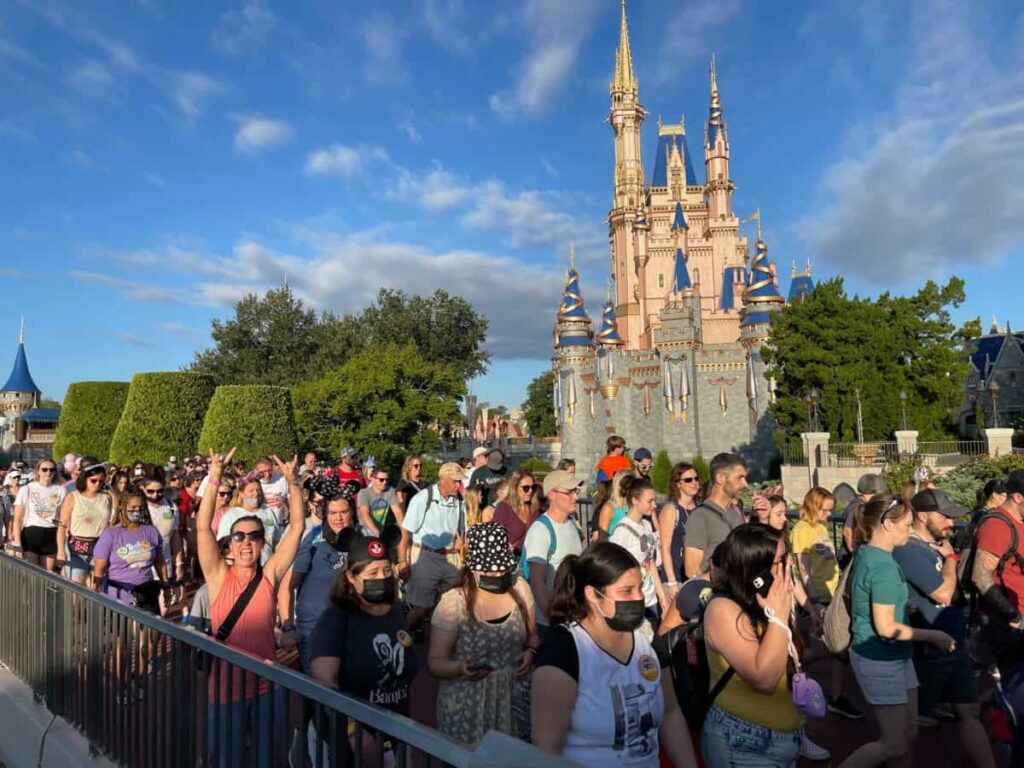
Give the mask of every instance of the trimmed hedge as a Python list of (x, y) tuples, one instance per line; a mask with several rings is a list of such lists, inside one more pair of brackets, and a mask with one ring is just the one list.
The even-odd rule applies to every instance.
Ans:
[(182, 457), (196, 453), (205, 413), (215, 389), (214, 379), (210, 376), (188, 372), (138, 373), (133, 377), (124, 409), (113, 435), (109, 452), (111, 460), (118, 464), (128, 464), (139, 461), (163, 466), (170, 454)]
[(535, 475), (545, 475), (553, 471), (553, 467), (542, 459), (538, 457), (529, 457), (516, 467), (530, 472)]
[(673, 464), (666, 451), (662, 450), (657, 453), (653, 464), (650, 475), (651, 482), (654, 489), (658, 494), (666, 494), (670, 475)]
[(129, 390), (128, 382), (93, 381), (89, 382), (77, 382), (70, 384), (64, 399), (53, 446), (53, 455), (58, 457), (70, 452), (95, 457), (102, 461), (108, 459), (112, 437), (125, 405)]
[(199, 441), (199, 452), (205, 455), (210, 448), (223, 452), (233, 447), (237, 448), (235, 458), (251, 463), (263, 456), (276, 455), (288, 462), (296, 453), (298, 446), (291, 394), (289, 388), (266, 385), (223, 385), (217, 387), (207, 411)]

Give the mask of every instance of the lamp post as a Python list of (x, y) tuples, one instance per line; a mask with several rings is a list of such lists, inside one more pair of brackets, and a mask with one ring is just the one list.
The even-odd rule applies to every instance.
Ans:
[(988, 385), (988, 392), (990, 396), (992, 407), (992, 428), (999, 428), (997, 399), (1000, 387), (994, 378), (990, 378), (990, 381)]
[(818, 409), (819, 394), (816, 388), (812, 388), (806, 397), (806, 401), (808, 410), (808, 432), (820, 432), (821, 430)]
[(899, 397), (901, 403), (902, 423), (902, 430), (906, 431), (910, 428), (908, 427), (907, 406), (907, 401), (908, 397), (905, 390), (900, 390)]

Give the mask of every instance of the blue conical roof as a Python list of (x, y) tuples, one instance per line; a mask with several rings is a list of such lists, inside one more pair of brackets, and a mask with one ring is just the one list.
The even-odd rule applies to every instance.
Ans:
[(558, 320), (574, 319), (588, 320), (579, 286), (579, 275), (574, 267), (567, 272), (566, 283), (563, 293), (563, 299), (558, 311)]
[(13, 368), (7, 382), (0, 391), (38, 394), (42, 391), (36, 385), (29, 371), (23, 342), (19, 344)]
[(693, 288), (688, 272), (685, 255), (681, 249), (677, 249), (675, 254), (674, 275), (674, 291), (679, 292)]
[(688, 225), (686, 221), (682, 207), (680, 202), (677, 202), (674, 215), (673, 221), (671, 226), (673, 230), (678, 229), (688, 229)]
[(602, 325), (596, 336), (597, 341), (602, 344), (609, 345), (620, 345), (624, 343), (618, 332), (616, 318), (613, 303), (609, 297), (604, 306), (602, 316)]
[(668, 163), (667, 159), (668, 153), (674, 148), (679, 150), (684, 162), (685, 184), (689, 186), (698, 184), (687, 143), (686, 136), (681, 134), (665, 134), (659, 136), (651, 185), (655, 187), (668, 187)]

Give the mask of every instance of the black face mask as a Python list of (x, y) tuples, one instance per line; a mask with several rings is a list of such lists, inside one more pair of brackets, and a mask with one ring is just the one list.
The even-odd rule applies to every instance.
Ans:
[[(611, 617), (603, 616), (609, 628), (615, 631), (626, 632), (632, 632), (640, 627), (644, 619), (645, 603), (643, 599), (634, 600), (614, 601), (615, 609)], [(599, 592), (598, 593), (601, 597), (608, 599)]]
[(334, 532), (326, 522), (322, 525), (322, 534), (323, 540), (331, 546), (337, 551), (341, 552), (346, 551), (340, 539), (340, 535), (346, 528), (342, 528), (339, 532)]
[(394, 603), (396, 599), (396, 586), (393, 578), (388, 577), (377, 579), (363, 579), (363, 589), (361, 596), (367, 603), (374, 604)]
[(513, 582), (513, 573), (509, 572), (499, 576), (492, 576), (482, 575), (478, 576), (478, 584), (480, 589), (487, 592), (497, 594), (502, 594), (506, 593), (511, 589)]

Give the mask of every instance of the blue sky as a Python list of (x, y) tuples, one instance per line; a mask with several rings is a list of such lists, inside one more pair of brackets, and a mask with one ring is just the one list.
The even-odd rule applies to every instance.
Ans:
[[(516, 405), (530, 379), (545, 368), (569, 241), (575, 241), (591, 316), (598, 317), (608, 260), (605, 224), (613, 166), (607, 87), (614, 63), (620, 5), (612, 0), (532, 0), (485, 3), (451, 0), (381, 3), (129, 0), (16, 0), (0, 5), (0, 273), (8, 300), (0, 303), (0, 333), (13, 357), (19, 318), (24, 313), (30, 364), (43, 391), (60, 398), (69, 381), (128, 378), (134, 371), (178, 369), (209, 343), (210, 319), (227, 315), (238, 296), (287, 281), (315, 307), (358, 311), (382, 285), (425, 294), (441, 287), (465, 297), (491, 319), (492, 371), (472, 385), (482, 400)], [(965, 278), (969, 298), (956, 317), (992, 316), (1024, 327), (1014, 294), (1024, 266), (1024, 16), (1019, 3), (855, 0), (818, 4), (714, 0), (633, 0), (628, 10), (642, 102), (650, 113), (643, 137), (649, 175), (658, 115), (671, 122), (686, 114), (691, 149), (698, 153), (707, 111), (707, 67), (714, 50), (731, 142), (736, 209), (742, 215), (761, 206), (767, 243), (787, 289), (790, 262), (812, 260), (816, 277), (841, 273), (860, 294), (913, 291), (926, 279)]]

